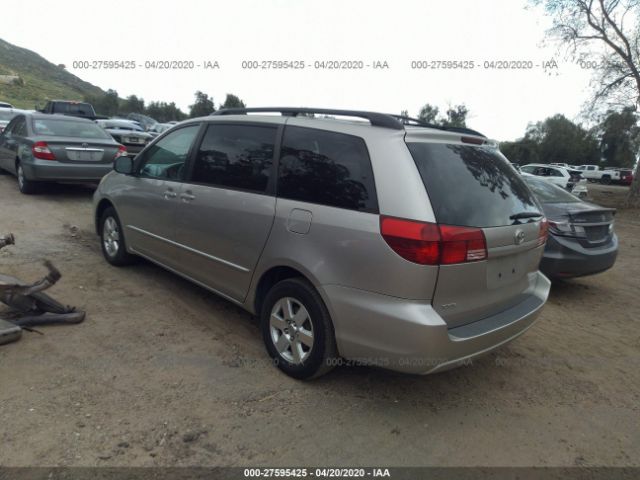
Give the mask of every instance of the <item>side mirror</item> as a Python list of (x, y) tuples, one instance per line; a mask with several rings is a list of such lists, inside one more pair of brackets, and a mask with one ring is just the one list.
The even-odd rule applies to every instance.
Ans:
[(119, 173), (129, 175), (133, 173), (134, 169), (134, 163), (132, 157), (126, 156), (121, 156), (116, 159), (114, 163), (114, 170)]

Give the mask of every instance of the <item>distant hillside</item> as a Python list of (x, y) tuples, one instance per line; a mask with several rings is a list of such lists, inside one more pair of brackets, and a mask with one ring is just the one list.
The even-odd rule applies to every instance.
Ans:
[(26, 49), (18, 47), (0, 39), (0, 101), (6, 101), (18, 108), (33, 109), (35, 104), (43, 105), (47, 99), (59, 99), (82, 100), (85, 95), (104, 95), (105, 92), (98, 87), (84, 81), (60, 67), (48, 61), (36, 53)]

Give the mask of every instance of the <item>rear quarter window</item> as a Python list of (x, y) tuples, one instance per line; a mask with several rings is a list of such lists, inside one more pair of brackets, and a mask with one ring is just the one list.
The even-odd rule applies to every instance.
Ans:
[(407, 145), (415, 161), (431, 202), (437, 221), (442, 224), (478, 227), (488, 227), (510, 225), (514, 223), (510, 216), (521, 212), (539, 212), (539, 208), (531, 192), (520, 176), (510, 165), (507, 159), (496, 149), (491, 147), (450, 144), (413, 142)]
[(287, 126), (285, 130), (279, 164), (278, 181), (278, 196), (285, 198), (346, 209), (377, 213), (378, 208), (373, 173), (367, 148), (363, 139), (356, 136), (310, 128)]

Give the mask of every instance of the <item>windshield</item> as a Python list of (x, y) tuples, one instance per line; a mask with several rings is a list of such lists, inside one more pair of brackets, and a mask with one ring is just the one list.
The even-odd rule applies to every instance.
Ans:
[(38, 135), (87, 138), (104, 139), (109, 139), (112, 137), (96, 124), (92, 122), (62, 119), (45, 119), (39, 118), (33, 120), (33, 126), (34, 132)]
[(488, 227), (510, 225), (514, 223), (513, 215), (529, 212), (536, 213), (540, 211), (533, 196), (519, 175), (504, 156), (496, 148), (453, 144), (427, 143), (406, 143), (415, 161), (432, 204), (437, 221), (443, 224), (479, 227)]
[(523, 176), (523, 178), (536, 197), (538, 198), (540, 202), (544, 204), (555, 203), (576, 203), (582, 201), (565, 190), (544, 180), (542, 180), (528, 176)]

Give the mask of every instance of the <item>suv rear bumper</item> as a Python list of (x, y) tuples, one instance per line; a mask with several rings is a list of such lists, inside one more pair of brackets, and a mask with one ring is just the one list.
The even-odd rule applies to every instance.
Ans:
[(449, 329), (446, 323), (432, 307), (431, 303), (407, 300), (335, 285), (325, 286), (324, 291), (329, 299), (339, 352), (348, 361), (357, 364), (375, 365), (405, 373), (426, 374), (449, 369), (464, 364), (516, 338), (533, 325), (549, 295), (550, 281), (538, 271), (533, 286), (522, 302), (498, 314), (458, 327)]

